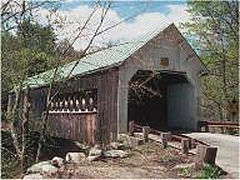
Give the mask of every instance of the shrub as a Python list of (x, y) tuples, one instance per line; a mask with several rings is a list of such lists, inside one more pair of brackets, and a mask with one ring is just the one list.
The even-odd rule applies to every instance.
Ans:
[(221, 173), (221, 171), (217, 166), (213, 165), (207, 165), (202, 169), (201, 169), (200, 173), (200, 177), (198, 178), (205, 179), (218, 179)]

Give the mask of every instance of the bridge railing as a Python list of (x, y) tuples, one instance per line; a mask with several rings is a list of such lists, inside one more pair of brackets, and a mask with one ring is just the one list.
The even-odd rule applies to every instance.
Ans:
[(201, 131), (203, 126), (205, 131), (205, 132), (209, 132), (209, 128), (211, 127), (225, 129), (239, 129), (240, 126), (238, 122), (222, 121), (198, 121), (198, 131)]

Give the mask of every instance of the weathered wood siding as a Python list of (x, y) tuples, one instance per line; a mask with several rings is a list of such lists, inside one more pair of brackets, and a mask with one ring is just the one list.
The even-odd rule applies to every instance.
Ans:
[[(118, 85), (119, 77), (118, 68), (113, 68), (107, 70), (73, 79), (74, 80), (69, 81), (69, 85), (65, 88), (63, 93), (74, 93), (79, 92), (84, 90), (95, 89), (97, 90), (97, 112), (92, 114), (71, 114), (61, 113), (57, 115), (49, 115), (49, 130), (50, 134), (59, 137), (76, 140), (86, 143), (99, 142), (106, 144), (110, 142), (115, 140), (117, 136), (117, 109), (118, 89)], [(44, 102), (39, 105), (37, 96), (44, 90), (39, 89), (32, 92), (32, 96), (37, 109), (35, 112), (38, 112), (38, 117), (43, 110)], [(95, 126), (93, 131), (92, 126)], [(89, 137), (90, 135), (94, 137)]]
[(52, 135), (56, 137), (60, 137), (68, 139), (75, 140), (82, 142), (86, 144), (94, 144), (99, 141), (97, 132), (97, 113), (88, 113), (78, 114), (66, 113), (63, 113), (59, 114), (50, 114), (49, 117), (49, 130)]

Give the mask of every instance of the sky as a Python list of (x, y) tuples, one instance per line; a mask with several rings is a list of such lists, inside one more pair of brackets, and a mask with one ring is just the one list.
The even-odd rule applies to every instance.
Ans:
[[(117, 26), (102, 34), (94, 40), (94, 46), (104, 46), (107, 42), (131, 41), (150, 31), (156, 30), (161, 27), (174, 22), (178, 26), (182, 22), (189, 20), (189, 15), (187, 11), (187, 5), (185, 1), (150, 1), (111, 1), (111, 8), (108, 13), (101, 29), (102, 30), (115, 24), (121, 23)], [(56, 27), (55, 30), (59, 40), (67, 39), (72, 40), (79, 31), (77, 28), (82, 26), (93, 10), (93, 1), (64, 0), (57, 12), (57, 16), (54, 17), (62, 22), (62, 27)], [(88, 29), (83, 32), (80, 39), (74, 43), (74, 48), (78, 50), (83, 49), (87, 46), (91, 36), (100, 21), (101, 9), (99, 9), (94, 15), (88, 25)], [(45, 8), (39, 12), (38, 19), (44, 23), (46, 17), (49, 13)]]

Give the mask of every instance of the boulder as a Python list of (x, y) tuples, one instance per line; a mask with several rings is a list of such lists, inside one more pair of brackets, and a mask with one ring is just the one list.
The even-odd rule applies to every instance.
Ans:
[(27, 172), (28, 174), (37, 173), (43, 173), (52, 174), (57, 172), (58, 170), (58, 168), (57, 168), (50, 163), (50, 161), (42, 161), (42, 162), (35, 164), (29, 168), (28, 167)]
[(37, 173), (42, 172), (42, 167), (46, 165), (51, 165), (50, 162), (51, 161), (44, 161), (40, 162), (36, 164), (35, 164), (28, 168), (26, 172), (29, 173)]
[(110, 144), (110, 148), (113, 149), (117, 149), (122, 150), (129, 149), (129, 146), (127, 146), (122, 143), (117, 142), (113, 142), (111, 143)]
[(102, 150), (97, 146), (93, 146), (95, 147), (90, 148), (89, 152), (89, 156), (87, 158), (88, 161), (92, 161), (97, 160), (102, 156)]
[(195, 164), (193, 163), (190, 163), (186, 164), (179, 164), (173, 167), (175, 168), (172, 169), (176, 169), (187, 168), (194, 168)]
[(29, 174), (24, 176), (23, 179), (43, 179), (44, 178), (43, 175), (42, 175), (39, 173), (35, 173), (33, 174)]
[(118, 143), (122, 144), (121, 148), (117, 148), (119, 149), (123, 149), (121, 150), (133, 148), (137, 146), (141, 145), (145, 142), (144, 141), (142, 138), (138, 137), (130, 136), (126, 134), (119, 134), (118, 139)]
[(50, 164), (42, 166), (42, 169), (41, 173), (51, 175), (57, 173), (58, 169), (58, 168)]
[(77, 141), (74, 141), (74, 144), (81, 149), (85, 151), (90, 147), (88, 146), (83, 144)]
[(95, 161), (99, 159), (101, 157), (99, 156), (89, 156), (85, 159), (88, 161)]
[(85, 160), (86, 158), (85, 154), (80, 152), (69, 152), (71, 153), (67, 153), (66, 158), (66, 162), (73, 163), (77, 164)]
[(107, 151), (106, 151), (103, 153), (104, 157), (109, 158), (123, 158), (128, 156), (128, 153), (122, 150), (109, 150)]
[(121, 144), (123, 143), (113, 142), (111, 143), (110, 144), (110, 148), (113, 149), (118, 149), (120, 143)]
[(99, 156), (99, 158), (102, 154), (102, 150), (96, 146), (91, 148), (90, 148), (89, 152), (89, 156)]
[(51, 161), (50, 163), (54, 166), (61, 168), (59, 167), (63, 166), (64, 162), (64, 159), (60, 157), (54, 157)]

